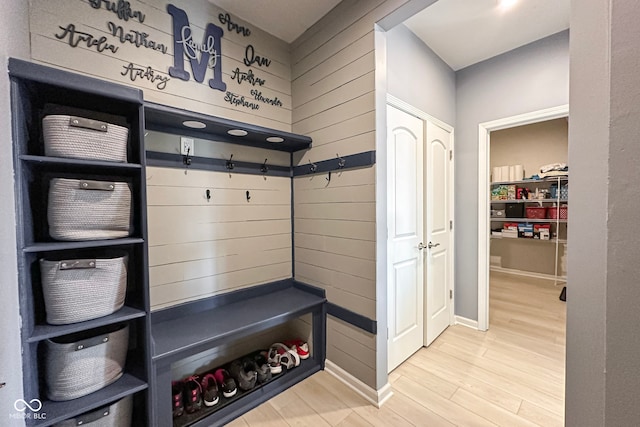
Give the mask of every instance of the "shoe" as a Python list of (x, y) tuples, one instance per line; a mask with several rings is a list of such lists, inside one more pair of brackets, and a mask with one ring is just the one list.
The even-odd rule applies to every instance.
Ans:
[(173, 418), (179, 417), (184, 413), (183, 392), (183, 382), (172, 382), (172, 391)]
[(282, 372), (282, 367), (280, 363), (280, 355), (277, 348), (271, 347), (267, 354), (267, 358), (270, 369), (270, 372), (274, 375), (278, 374)]
[(223, 396), (227, 398), (233, 397), (237, 391), (236, 381), (232, 378), (227, 370), (222, 368), (220, 368), (215, 371), (214, 375), (217, 382), (219, 386), (222, 390)]
[(268, 381), (272, 378), (272, 373), (268, 362), (267, 355), (267, 351), (261, 351), (253, 355), (253, 361), (255, 362), (259, 385)]
[(211, 407), (215, 405), (219, 402), (219, 391), (216, 379), (214, 375), (208, 372), (203, 378), (201, 384), (203, 390), (203, 394), (204, 406)]
[(257, 372), (251, 368), (256, 364), (253, 362), (249, 360), (251, 359), (246, 359), (247, 362), (251, 362), (253, 364), (245, 364), (245, 359), (241, 360), (234, 360), (229, 366), (229, 372), (236, 381), (240, 389), (246, 391), (251, 389), (255, 387), (257, 380)]
[(292, 349), (296, 350), (301, 360), (306, 360), (310, 357), (308, 343), (304, 342), (300, 339), (294, 339), (296, 340), (285, 341), (284, 344)]
[[(291, 349), (285, 345), (281, 343), (275, 343), (272, 345), (272, 349), (275, 348), (278, 353), (280, 358), (279, 360), (281, 367), (286, 368), (287, 370), (291, 369), (300, 365), (300, 357), (295, 349)], [(271, 355), (271, 349), (270, 352)]]
[(202, 408), (202, 388), (198, 380), (198, 376), (191, 376), (184, 381), (185, 387), (184, 385), (186, 400), (185, 409), (187, 413), (194, 413)]

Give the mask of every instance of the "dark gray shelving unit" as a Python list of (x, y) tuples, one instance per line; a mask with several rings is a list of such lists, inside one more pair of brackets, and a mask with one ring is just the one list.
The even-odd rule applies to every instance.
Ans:
[[(23, 354), (22, 366), (25, 400), (38, 399), (44, 403), (40, 412), (47, 417), (27, 420), (28, 426), (46, 427), (112, 403), (126, 396), (134, 395), (134, 426), (171, 426), (171, 364), (199, 352), (236, 341), (307, 314), (312, 316), (313, 351), (310, 359), (247, 395), (243, 395), (211, 414), (190, 424), (196, 426), (222, 425), (325, 367), (326, 299), (323, 291), (290, 279), (257, 286), (151, 313), (148, 290), (148, 263), (144, 129), (293, 153), (311, 147), (310, 137), (144, 102), (140, 90), (20, 60), (9, 59), (15, 174), (17, 254)], [(38, 264), (39, 259), (69, 259), (106, 257), (127, 253), (129, 260), (127, 291), (124, 307), (111, 315), (70, 325), (47, 325)], [(125, 322), (130, 327), (129, 348), (124, 375), (111, 385), (81, 398), (62, 402), (47, 401), (43, 373), (41, 343), (46, 340)], [(132, 190), (132, 234), (125, 239), (62, 242), (50, 239), (47, 220), (47, 199), (49, 180), (55, 177), (126, 181)], [(128, 126), (129, 130), (127, 163), (47, 157), (44, 153), (41, 120), (46, 113), (77, 115)], [(361, 158), (374, 159), (367, 153), (348, 158), (348, 167), (361, 167)], [(273, 167), (271, 173), (293, 177), (293, 164), (286, 168)], [(204, 129), (191, 129), (183, 126), (185, 120), (199, 121), (205, 124)], [(232, 129), (247, 130), (246, 137), (235, 137), (226, 132)], [(343, 168), (338, 159), (330, 161), (330, 170)], [(193, 327), (194, 312), (199, 313), (198, 328)], [(280, 137), (283, 142), (267, 142), (268, 137)], [(239, 162), (239, 173), (245, 165)]]
[[(155, 397), (154, 417), (152, 425), (160, 427), (178, 425), (203, 426), (214, 426), (223, 425), (302, 380), (324, 368), (326, 335), (326, 298), (323, 290), (288, 279), (241, 290), (153, 312), (151, 316), (154, 346), (153, 359), (154, 382), (152, 393)], [(309, 359), (265, 385), (246, 394), (203, 418), (192, 423), (185, 424), (178, 418), (172, 421), (171, 392), (171, 365), (178, 361), (211, 348), (227, 344), (309, 313), (312, 315), (313, 352)]]
[[(38, 399), (42, 401), (42, 407), (38, 414), (47, 416), (27, 418), (27, 426), (49, 426), (116, 401), (124, 396), (133, 395), (135, 404), (134, 426), (148, 425), (150, 404), (147, 390), (150, 377), (150, 329), (148, 280), (145, 170), (143, 101), (142, 91), (15, 59), (9, 59), (16, 197), (18, 280), (22, 326), (24, 400)], [(111, 315), (79, 323), (58, 326), (47, 324), (38, 263), (40, 259), (67, 259), (108, 257), (126, 253), (129, 257), (127, 290), (124, 307)], [(127, 323), (130, 329), (129, 350), (123, 376), (105, 388), (80, 398), (61, 402), (48, 401), (46, 397), (46, 386), (43, 381), (42, 344), (45, 340), (109, 325)], [(123, 239), (73, 242), (60, 242), (49, 238), (47, 218), (47, 199), (49, 180), (54, 177), (115, 180), (128, 182), (132, 190), (132, 235)], [(129, 128), (128, 163), (121, 163), (48, 157), (44, 155), (41, 120), (48, 113), (80, 115), (113, 123), (124, 124)]]

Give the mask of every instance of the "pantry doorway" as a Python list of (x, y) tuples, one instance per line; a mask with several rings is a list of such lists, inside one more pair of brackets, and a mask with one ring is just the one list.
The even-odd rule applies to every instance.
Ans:
[(479, 155), (478, 172), (478, 330), (487, 331), (489, 327), (489, 303), (491, 219), (490, 215), (491, 203), (491, 193), (490, 189), (491, 179), (490, 134), (496, 131), (567, 117), (569, 113), (569, 105), (560, 106), (496, 120), (479, 124), (479, 130), (478, 151)]

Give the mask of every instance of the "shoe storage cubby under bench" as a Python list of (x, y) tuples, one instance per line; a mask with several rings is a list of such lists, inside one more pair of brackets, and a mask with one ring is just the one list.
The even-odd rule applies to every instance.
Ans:
[(326, 298), (323, 290), (289, 279), (252, 287), (156, 311), (151, 313), (152, 333), (152, 367), (154, 379), (152, 386), (154, 420), (151, 425), (160, 427), (173, 425), (171, 401), (171, 365), (185, 358), (216, 347), (234, 342), (307, 314), (311, 314), (313, 351), (310, 358), (297, 367), (244, 396), (237, 399), (208, 416), (190, 425), (195, 426), (223, 425), (247, 411), (324, 368), (326, 331)]

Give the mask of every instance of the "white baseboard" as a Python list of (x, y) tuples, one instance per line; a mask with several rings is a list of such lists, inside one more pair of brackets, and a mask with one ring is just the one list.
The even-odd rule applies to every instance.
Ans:
[(478, 330), (478, 321), (470, 319), (460, 316), (455, 316), (455, 324), (457, 324), (468, 327), (473, 329)]
[(325, 371), (333, 376), (355, 391), (373, 405), (379, 408), (393, 395), (391, 385), (388, 383), (379, 390), (370, 387), (334, 363), (329, 360), (325, 360)]
[(563, 281), (567, 279), (562, 276), (556, 276), (549, 274), (531, 272), (515, 269), (504, 268), (504, 267), (491, 266), (490, 269), (491, 271), (514, 275), (548, 280), (555, 281)]

